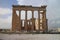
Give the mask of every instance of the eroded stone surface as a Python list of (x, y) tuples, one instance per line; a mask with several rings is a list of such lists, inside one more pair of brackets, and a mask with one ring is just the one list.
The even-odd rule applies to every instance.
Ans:
[(60, 34), (0, 34), (0, 39), (7, 40), (60, 40)]

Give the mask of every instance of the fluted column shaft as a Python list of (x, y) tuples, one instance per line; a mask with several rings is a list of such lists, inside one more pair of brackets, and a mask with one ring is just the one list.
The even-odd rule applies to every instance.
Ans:
[(37, 30), (40, 30), (40, 11), (38, 11), (38, 27), (39, 29)]
[(20, 32), (21, 30), (21, 10), (19, 10), (19, 17), (20, 23), (19, 21)]
[(12, 31), (15, 31), (15, 18), (14, 18), (16, 14), (16, 10), (15, 9), (11, 9), (13, 10), (12, 19)]
[(42, 15), (43, 17), (42, 16), (43, 26), (42, 24), (43, 28), (43, 31), (47, 30), (46, 29), (46, 11), (45, 9)]
[(25, 12), (25, 29), (27, 32), (27, 9)]
[(34, 29), (34, 11), (32, 9), (32, 32)]

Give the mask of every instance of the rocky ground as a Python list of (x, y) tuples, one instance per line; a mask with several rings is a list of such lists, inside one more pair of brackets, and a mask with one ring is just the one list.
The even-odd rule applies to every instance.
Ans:
[(60, 40), (60, 34), (0, 34), (0, 40)]

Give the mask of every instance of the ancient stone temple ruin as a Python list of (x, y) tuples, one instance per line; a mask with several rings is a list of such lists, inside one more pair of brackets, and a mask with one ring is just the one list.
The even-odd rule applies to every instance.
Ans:
[[(19, 32), (24, 31), (28, 31), (26, 32), (30, 31), (34, 32), (32, 31), (41, 31), (46, 32), (48, 29), (47, 21), (46, 14), (46, 7), (48, 6), (44, 5), (39, 7), (33, 6), (29, 5), (31, 6), (27, 5), (28, 6), (24, 5), (13, 5), (12, 8), (13, 11), (12, 16), (12, 31), (21, 31)], [(37, 11), (36, 15), (37, 14), (38, 14), (37, 18), (35, 18), (36, 16), (34, 18), (34, 11)], [(28, 11), (32, 12), (31, 13), (30, 17), (32, 18), (28, 19), (28, 13), (29, 15)], [(21, 12), (22, 10), (25, 11), (25, 15), (20, 15), (24, 12)], [(22, 16), (25, 16), (25, 19), (22, 19)], [(17, 15), (17, 10), (18, 12), (19, 15)]]

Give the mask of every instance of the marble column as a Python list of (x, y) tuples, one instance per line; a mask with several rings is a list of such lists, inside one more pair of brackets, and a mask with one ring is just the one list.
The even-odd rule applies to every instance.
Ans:
[(46, 32), (47, 28), (46, 30), (47, 26), (46, 23), (47, 25), (46, 20), (47, 22), (46, 14), (46, 10), (44, 10), (44, 20), (45, 18), (44, 22), (45, 26), (44, 28)]
[(47, 30), (46, 29), (46, 10), (44, 10), (42, 15), (43, 17), (42, 16), (43, 26), (43, 31)]
[(21, 30), (21, 9), (19, 12), (19, 17), (20, 23), (19, 21), (20, 32)]
[(27, 31), (27, 9), (25, 12), (25, 31)]
[(32, 9), (32, 31), (34, 31), (34, 11)]
[(15, 20), (16, 14), (16, 10), (15, 9), (11, 9), (13, 10), (12, 17), (12, 31), (15, 31), (15, 25), (16, 27), (15, 22), (16, 24)]
[(48, 19), (46, 19), (46, 32), (48, 32)]
[(39, 29), (37, 30), (40, 30), (40, 11), (38, 9), (38, 27)]

